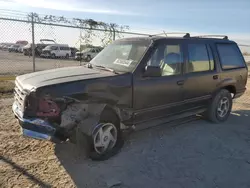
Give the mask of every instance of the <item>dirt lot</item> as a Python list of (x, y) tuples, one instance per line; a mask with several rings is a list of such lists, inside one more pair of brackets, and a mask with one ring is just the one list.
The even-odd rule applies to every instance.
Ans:
[[(12, 52), (10, 53), (7, 51), (1, 51), (0, 49), (0, 76), (3, 75), (18, 75), (30, 72), (34, 71), (33, 70), (33, 68), (32, 57), (26, 56), (20, 53), (16, 53)], [(70, 66), (79, 66), (80, 62), (79, 61), (60, 59), (51, 59), (41, 58), (37, 57), (35, 66), (37, 71), (55, 68)]]
[[(195, 187), (199, 188), (206, 187), (245, 188), (250, 187), (250, 100), (250, 90), (248, 89), (244, 96), (234, 102), (233, 110), (232, 114), (227, 122), (222, 124), (212, 124), (202, 120), (193, 121), (185, 124), (177, 125), (168, 125), (157, 127), (131, 134), (126, 140), (126, 144), (120, 153), (116, 156), (105, 162), (94, 162), (90, 160), (79, 157), (75, 146), (69, 143), (59, 144), (56, 145), (46, 141), (35, 140), (21, 136), (19, 127), (11, 111), (12, 98), (0, 99), (0, 187), (6, 188), (13, 187), (17, 188), (22, 187), (88, 187), (92, 188), (103, 187), (110, 187), (111, 184), (120, 183), (117, 187), (136, 188), (143, 187), (147, 188), (156, 187), (172, 187), (170, 188)], [(247, 87), (250, 88), (250, 82)]]

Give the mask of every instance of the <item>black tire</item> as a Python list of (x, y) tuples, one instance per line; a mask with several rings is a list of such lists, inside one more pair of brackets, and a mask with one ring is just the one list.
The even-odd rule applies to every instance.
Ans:
[(69, 59), (69, 54), (66, 54), (65, 58), (68, 59)]
[(54, 53), (52, 55), (51, 53), (51, 58), (55, 59), (56, 57)]
[[(216, 93), (216, 94), (213, 98), (211, 103), (208, 108), (208, 109), (205, 113), (206, 119), (214, 123), (219, 123), (223, 122), (227, 120), (231, 112), (232, 106), (232, 98), (231, 94), (228, 90), (224, 89), (221, 89), (220, 91)], [(228, 101), (228, 110), (226, 114), (222, 117), (219, 114), (218, 109), (220, 102), (223, 99), (227, 99)]]
[(87, 62), (91, 61), (91, 56), (89, 54), (86, 59)]
[[(122, 133), (120, 129), (120, 122), (116, 115), (111, 111), (104, 111), (104, 113), (102, 115), (99, 123), (110, 123), (114, 124), (117, 130), (117, 140), (113, 148), (101, 154), (97, 153), (94, 148), (94, 141), (93, 136), (94, 138), (95, 131), (93, 131), (93, 135), (89, 136), (85, 134), (78, 128), (76, 132), (77, 132), (76, 135), (77, 146), (79, 150), (85, 150), (84, 153), (85, 156), (90, 158), (95, 161), (103, 161), (108, 159), (117, 154), (120, 150), (124, 144), (124, 139), (123, 141)], [(79, 151), (82, 152), (84, 151)]]

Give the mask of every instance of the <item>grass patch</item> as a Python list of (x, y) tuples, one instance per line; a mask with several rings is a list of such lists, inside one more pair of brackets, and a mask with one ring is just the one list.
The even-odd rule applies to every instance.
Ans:
[(15, 86), (14, 82), (12, 81), (0, 81), (0, 92), (1, 94), (8, 93), (12, 93)]

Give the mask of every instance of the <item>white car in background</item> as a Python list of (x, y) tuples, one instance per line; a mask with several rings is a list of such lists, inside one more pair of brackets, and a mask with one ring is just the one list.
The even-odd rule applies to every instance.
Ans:
[(8, 47), (8, 51), (11, 52), (19, 52), (19, 48), (23, 46), (19, 44), (13, 44), (15, 45), (10, 45), (12, 46)]
[(23, 53), (23, 47), (25, 46), (20, 46), (18, 49), (19, 54), (20, 53)]
[(41, 57), (45, 57), (56, 58), (62, 57), (68, 59), (70, 57), (71, 53), (70, 47), (68, 45), (58, 44), (51, 44), (53, 45), (49, 45), (45, 47), (42, 51)]
[(84, 60), (89, 61), (95, 57), (103, 48), (99, 47), (93, 47), (91, 48), (87, 48), (80, 52), (76, 52), (75, 56), (75, 60)]

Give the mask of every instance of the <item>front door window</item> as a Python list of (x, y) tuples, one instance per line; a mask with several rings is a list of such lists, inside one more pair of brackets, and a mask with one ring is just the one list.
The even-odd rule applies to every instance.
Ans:
[(171, 45), (173, 44), (162, 44), (164, 45), (160, 45), (154, 50), (153, 54), (149, 60), (147, 64), (148, 65), (155, 66), (159, 66), (161, 69), (162, 76), (165, 76), (178, 75), (182, 73), (183, 63), (183, 50), (182, 45), (177, 44)]

